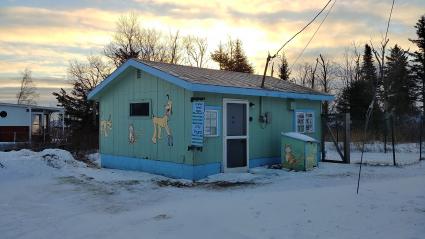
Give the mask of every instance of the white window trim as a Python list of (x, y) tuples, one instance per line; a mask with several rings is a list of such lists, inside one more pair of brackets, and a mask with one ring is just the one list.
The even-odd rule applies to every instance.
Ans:
[[(296, 111), (295, 114), (295, 131), (299, 133), (315, 133), (316, 132), (315, 121), (315, 112), (311, 111)], [(306, 124), (307, 114), (311, 114), (312, 116), (312, 130), (307, 132), (306, 129)], [(304, 118), (303, 120), (304, 130), (301, 132), (298, 129), (298, 116), (299, 114), (303, 114)]]
[[(219, 135), (219, 111), (214, 109), (205, 109), (204, 116), (204, 137), (218, 137)], [(205, 128), (206, 126), (206, 115), (208, 111), (211, 112), (215, 112), (216, 116), (216, 126), (215, 124), (216, 130), (216, 134), (212, 135), (210, 134), (206, 134)]]

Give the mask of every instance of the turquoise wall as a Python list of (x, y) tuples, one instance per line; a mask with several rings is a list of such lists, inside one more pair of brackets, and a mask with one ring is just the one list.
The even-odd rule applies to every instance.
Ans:
[[(254, 106), (249, 108), (249, 114), (252, 119), (249, 123), (249, 155), (250, 159), (269, 158), (280, 158), (280, 150), (281, 132), (288, 132), (295, 131), (294, 116), (294, 110), (290, 110), (290, 103), (294, 100), (267, 97), (263, 97), (262, 102), (262, 112), (271, 112), (272, 119), (270, 124), (263, 124), (258, 121), (260, 110), (260, 97), (249, 96), (231, 95), (215, 94), (209, 93), (195, 92), (193, 96), (200, 97), (205, 97), (206, 106), (216, 106), (221, 107), (221, 114), (223, 107), (223, 98), (248, 100), (249, 102), (254, 103)], [(194, 164), (200, 164), (218, 162), (222, 162), (223, 143), (222, 142), (222, 131), (219, 137), (213, 137), (205, 138), (205, 146), (203, 152), (196, 152), (194, 156)], [(320, 119), (321, 105), (320, 101), (295, 100), (295, 106), (296, 110), (311, 110), (315, 112), (315, 132), (308, 135), (319, 140), (321, 134)]]
[[(111, 114), (112, 128), (106, 137), (100, 129), (100, 153), (103, 154), (141, 158), (155, 160), (163, 160), (178, 163), (193, 164), (193, 154), (187, 151), (187, 147), (190, 143), (191, 125), (191, 109), (190, 98), (193, 96), (191, 92), (171, 84), (143, 72), (140, 79), (136, 79), (136, 69), (128, 69), (115, 81), (106, 89), (102, 93), (99, 100), (100, 104), (100, 120), (108, 120)], [(156, 116), (163, 117), (165, 112), (165, 106), (168, 102), (167, 95), (168, 94), (173, 104), (172, 113), (168, 123), (172, 133), (173, 139), (173, 146), (169, 146), (165, 129), (162, 129), (162, 139), (158, 139), (156, 144), (153, 143), (152, 138), (154, 129), (152, 117), (134, 117), (129, 116), (129, 106), (130, 102), (146, 101), (151, 101), (151, 113)], [(129, 126), (131, 123), (134, 127), (136, 140), (134, 144), (129, 143)]]
[[(290, 102), (295, 102), (296, 110), (313, 110), (315, 114), (315, 133), (309, 135), (320, 140), (320, 101), (294, 100), (277, 98), (263, 97), (263, 112), (272, 112), (272, 123), (267, 125), (259, 123), (260, 97), (196, 92), (192, 92), (176, 86), (146, 73), (142, 73), (141, 78), (137, 80), (135, 68), (129, 68), (104, 90), (99, 97), (100, 107), (100, 121), (107, 121), (111, 114), (112, 128), (106, 137), (100, 129), (100, 154), (137, 158), (142, 158), (148, 160), (158, 160), (181, 164), (200, 165), (211, 163), (221, 163), (223, 149), (222, 134), (223, 128), (221, 127), (220, 137), (205, 137), (203, 151), (187, 151), (191, 141), (191, 123), (192, 105), (190, 101), (190, 97), (205, 97), (206, 106), (212, 106), (219, 107), (221, 117), (223, 112), (223, 99), (226, 98), (247, 100), (255, 105), (248, 110), (253, 119), (249, 124), (249, 153), (250, 159), (269, 158), (280, 158), (280, 148), (281, 132), (295, 131), (294, 116), (294, 110), (290, 109)], [(164, 116), (168, 93), (173, 104), (172, 114), (169, 119), (169, 126), (172, 132), (174, 145), (168, 146), (166, 130), (162, 129), (162, 139), (158, 140), (156, 144), (152, 143), (153, 127), (152, 117), (129, 117), (129, 102), (150, 101), (153, 116)], [(134, 125), (136, 140), (134, 144), (129, 143), (129, 124)], [(222, 119), (220, 121), (222, 127)]]

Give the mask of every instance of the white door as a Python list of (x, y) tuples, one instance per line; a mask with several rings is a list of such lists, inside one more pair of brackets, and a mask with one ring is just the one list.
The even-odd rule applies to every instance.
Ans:
[(244, 172), (248, 171), (249, 165), (249, 126), (249, 102), (245, 100), (224, 99), (223, 102), (223, 165), (224, 172)]

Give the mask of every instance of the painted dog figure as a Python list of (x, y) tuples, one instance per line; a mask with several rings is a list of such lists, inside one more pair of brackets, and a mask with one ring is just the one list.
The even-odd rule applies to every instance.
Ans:
[(168, 94), (167, 93), (167, 98), (168, 100), (166, 105), (165, 106), (165, 112), (163, 117), (157, 117), (153, 116), (152, 120), (154, 128), (154, 132), (152, 137), (152, 141), (155, 145), (157, 143), (157, 139), (161, 139), (161, 135), (162, 129), (163, 127), (166, 131), (168, 139), (168, 144), (169, 146), (173, 146), (173, 140), (170, 128), (169, 129), (168, 120), (172, 113), (172, 102), (170, 99)]

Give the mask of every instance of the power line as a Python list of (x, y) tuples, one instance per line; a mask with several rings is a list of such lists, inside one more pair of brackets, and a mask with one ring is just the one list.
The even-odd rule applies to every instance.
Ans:
[(271, 59), (275, 58), (284, 47), (290, 42), (298, 35), (305, 30), (308, 26), (312, 24), (321, 13), (325, 10), (332, 0), (329, 0), (323, 8), (317, 13), (313, 19), (309, 22), (299, 31), (283, 44), (281, 48), (272, 56), (271, 57), (269, 53), (268, 56), (266, 60), (266, 63), (263, 76), (261, 87), (264, 88), (264, 84), (265, 78), (267, 71), (268, 65)]
[(282, 46), (276, 53), (272, 58), (276, 57), (277, 54), (291, 41), (299, 34), (304, 31), (307, 27), (313, 23), (316, 19), (327, 7), (332, 0), (329, 0), (327, 3), (318, 13), (312, 20), (299, 31), (286, 42), (282, 45)]
[(301, 52), (297, 57), (296, 59), (291, 65), (290, 69), (294, 68), (293, 67), (296, 63), (301, 57), (317, 33), (321, 27), (322, 25), (325, 21), (332, 10), (336, 2), (336, 0), (333, 3), (325, 16), (310, 39)]

